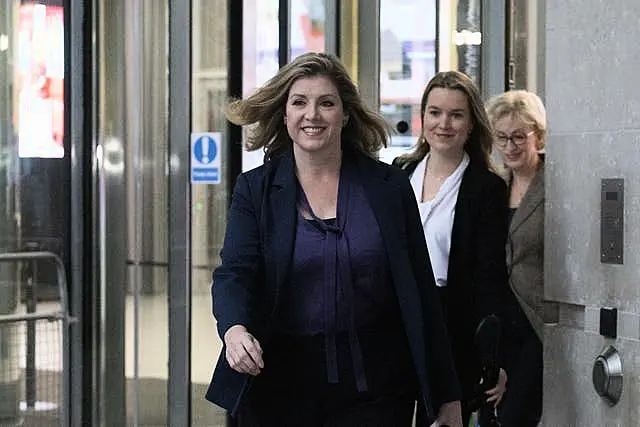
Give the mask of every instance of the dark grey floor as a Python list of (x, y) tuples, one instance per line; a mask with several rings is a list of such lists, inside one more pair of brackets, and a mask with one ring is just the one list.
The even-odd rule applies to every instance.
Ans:
[[(138, 420), (140, 426), (149, 427), (156, 427), (167, 426), (166, 420), (167, 384), (166, 380), (158, 379), (146, 379), (140, 379), (140, 411)], [(192, 421), (191, 426), (204, 427), (225, 427), (225, 413), (214, 405), (204, 399), (204, 395), (208, 385), (202, 384), (192, 384)], [(129, 406), (129, 425), (133, 425), (133, 416), (131, 405), (133, 398), (134, 389), (130, 380), (128, 383), (127, 398)]]
[[(138, 426), (143, 427), (167, 427), (167, 381), (162, 379), (149, 379), (145, 378), (139, 380), (139, 403)], [(192, 384), (192, 421), (191, 426), (204, 427), (225, 427), (225, 412), (203, 399), (207, 387), (207, 384)], [(59, 427), (60, 414), (58, 410), (45, 411), (28, 409), (21, 412), (21, 419), (17, 420), (0, 419), (0, 427)], [(36, 401), (59, 403), (61, 402), (59, 390), (59, 372), (38, 371), (36, 379)], [(128, 417), (127, 424), (130, 426), (134, 425), (134, 397), (135, 389), (133, 380), (127, 380), (127, 409)], [(24, 380), (20, 396), (24, 399)]]
[[(59, 402), (60, 404), (59, 376), (59, 372), (43, 371), (37, 371), (35, 387), (36, 392), (35, 397), (35, 402), (45, 402), (55, 404), (55, 409), (49, 410), (40, 410), (39, 405), (34, 408), (28, 408), (21, 410), (18, 418), (6, 419), (0, 418), (0, 427), (59, 427), (60, 425), (60, 419)], [(19, 385), (20, 389), (19, 394), (19, 398), (22, 402), (26, 400), (25, 387), (25, 375), (23, 370), (20, 377), (22, 380)]]

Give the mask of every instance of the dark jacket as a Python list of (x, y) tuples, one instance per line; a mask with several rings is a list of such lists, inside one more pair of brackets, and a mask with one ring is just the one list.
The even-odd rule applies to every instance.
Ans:
[[(507, 190), (504, 179), (471, 161), (464, 173), (461, 183), (456, 204), (452, 232), (447, 281), (445, 317), (452, 346), (453, 355), (463, 391), (467, 395), (471, 392), (480, 375), (478, 351), (474, 344), (474, 334), (480, 320), (490, 314), (502, 314), (501, 305), (505, 298), (507, 278), (505, 247), (508, 227), (508, 213)], [(417, 167), (418, 161), (413, 161), (402, 165), (403, 170), (410, 176)], [(399, 165), (398, 158), (393, 163)]]
[[(260, 342), (264, 351), (268, 353), (274, 318), (278, 311), (279, 296), (290, 272), (296, 228), (296, 203), (297, 187), (293, 155), (291, 151), (284, 155), (240, 176), (234, 190), (223, 248), (221, 254), (222, 264), (214, 271), (212, 290), (214, 316), (217, 320), (220, 338), (232, 325), (243, 324)], [(388, 257), (399, 305), (424, 403), (431, 418), (435, 418), (437, 408), (444, 402), (459, 400), (460, 393), (450, 354), (447, 335), (437, 298), (435, 286), (415, 199), (406, 175), (397, 169), (360, 154), (352, 153), (343, 161), (353, 161), (361, 177), (364, 192), (377, 220)], [(223, 348), (206, 396), (208, 400), (232, 412), (236, 412), (251, 381), (251, 377), (234, 371), (227, 363)]]

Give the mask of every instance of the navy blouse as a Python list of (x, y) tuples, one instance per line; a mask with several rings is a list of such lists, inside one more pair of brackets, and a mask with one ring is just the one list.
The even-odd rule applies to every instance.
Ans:
[(299, 211), (309, 212), (312, 218), (307, 219), (299, 212), (290, 281), (283, 291), (278, 330), (283, 333), (299, 336), (324, 334), (328, 376), (329, 382), (338, 382), (336, 346), (336, 333), (347, 332), (354, 364), (354, 372), (359, 391), (367, 390), (357, 329), (392, 321), (400, 317), (387, 256), (376, 219), (355, 173), (345, 163), (341, 171), (338, 195), (337, 219), (320, 219), (314, 215), (303, 191), (299, 186)]

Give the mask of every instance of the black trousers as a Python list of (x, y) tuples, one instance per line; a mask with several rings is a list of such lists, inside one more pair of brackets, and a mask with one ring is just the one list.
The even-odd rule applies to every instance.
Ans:
[[(470, 327), (466, 324), (469, 320), (461, 316), (459, 311), (452, 311), (452, 307), (456, 307), (451, 299), (451, 289), (448, 287), (438, 287), (438, 294), (443, 312), (447, 325), (450, 341), (453, 360), (462, 394), (461, 405), (463, 426), (468, 426), (474, 408), (469, 407), (470, 400), (474, 397), (477, 388), (480, 381), (481, 368), (478, 350), (474, 343), (474, 334), (475, 327)], [(422, 420), (425, 417), (419, 412), (418, 425), (424, 424)]]
[(509, 342), (508, 356), (506, 364), (508, 375), (508, 380), (505, 394), (499, 407), (498, 414), (502, 427), (532, 427), (537, 426), (541, 418), (542, 412), (543, 355), (542, 343), (530, 326), (523, 332)]
[(328, 413), (319, 413), (305, 406), (299, 407), (292, 405), (251, 405), (238, 415), (237, 423), (238, 427), (354, 427), (411, 427), (415, 403), (415, 399), (404, 399), (399, 396), (376, 399), (363, 398), (359, 401), (351, 403)]
[(237, 416), (237, 427), (410, 427), (412, 422), (417, 394), (417, 384), (406, 341), (400, 337), (366, 332), (360, 335), (368, 386), (367, 391), (359, 392), (356, 387), (350, 350), (346, 334), (338, 337), (337, 345), (338, 353), (339, 383), (328, 383), (324, 353), (323, 336), (304, 338), (281, 337), (265, 351), (265, 368), (255, 379)]

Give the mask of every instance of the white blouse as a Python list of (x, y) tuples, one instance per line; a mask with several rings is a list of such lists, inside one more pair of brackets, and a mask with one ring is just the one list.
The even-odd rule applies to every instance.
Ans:
[(429, 158), (429, 154), (418, 164), (410, 179), (417, 200), (424, 232), (435, 280), (437, 286), (442, 287), (447, 286), (447, 279), (452, 230), (455, 213), (455, 207), (463, 175), (470, 161), (469, 157), (465, 152), (462, 160), (454, 172), (444, 181), (435, 197), (431, 201), (421, 202), (423, 190), (424, 179), (426, 166)]

